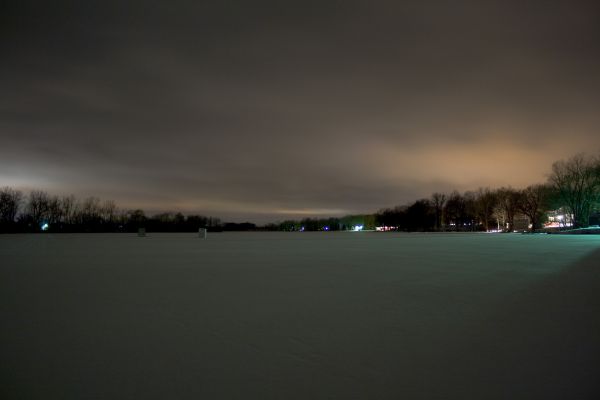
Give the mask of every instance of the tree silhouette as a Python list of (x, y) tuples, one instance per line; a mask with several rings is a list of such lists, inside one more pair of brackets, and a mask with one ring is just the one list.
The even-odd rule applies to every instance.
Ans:
[(531, 226), (530, 229), (533, 232), (540, 227), (544, 214), (544, 210), (546, 202), (550, 195), (551, 188), (546, 185), (539, 184), (529, 186), (521, 191), (519, 206), (520, 211), (528, 217)]
[(497, 190), (496, 193), (497, 202), (494, 208), (494, 215), (500, 223), (501, 222), (504, 230), (510, 232), (514, 231), (514, 223), (515, 217), (519, 209), (520, 192), (509, 187), (504, 189), (504, 187)]
[(475, 206), (477, 214), (486, 232), (489, 231), (489, 223), (492, 217), (494, 209), (497, 203), (497, 198), (496, 193), (492, 191), (488, 188), (480, 188), (476, 194), (475, 202)]
[(591, 212), (594, 205), (600, 196), (600, 159), (587, 156), (583, 154), (577, 154), (569, 159), (555, 162), (552, 166), (552, 172), (549, 178), (550, 182), (556, 190), (573, 218), (573, 224), (575, 228), (588, 226)]
[(47, 192), (38, 190), (35, 190), (30, 192), (26, 209), (27, 215), (33, 224), (39, 229), (43, 221), (48, 218), (49, 211), (50, 207), (50, 198)]
[(8, 187), (5, 187), (0, 190), (0, 231), (10, 231), (14, 224), (23, 200), (23, 193)]
[(444, 225), (444, 208), (446, 201), (446, 194), (436, 192), (432, 194), (431, 200), (431, 204), (434, 210), (435, 216), (435, 230), (441, 230)]

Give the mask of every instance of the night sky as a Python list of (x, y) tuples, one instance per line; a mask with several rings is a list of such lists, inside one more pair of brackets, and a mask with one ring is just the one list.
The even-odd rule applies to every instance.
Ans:
[(83, 1), (4, 2), (0, 9), (0, 186), (45, 189), (52, 193), (113, 199), (123, 208), (140, 207), (150, 213), (169, 210), (216, 215), (231, 220), (274, 221), (289, 217), (321, 216), (374, 211), (442, 191), (476, 189), (480, 186), (523, 186), (544, 181), (553, 161), (584, 151), (595, 154), (600, 150), (600, 11), (597, 1), (372, 1)]

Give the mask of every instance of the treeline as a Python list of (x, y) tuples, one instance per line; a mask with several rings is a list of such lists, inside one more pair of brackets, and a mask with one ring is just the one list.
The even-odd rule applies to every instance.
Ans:
[(255, 228), (254, 224), (222, 224), (219, 218), (196, 215), (190, 215), (186, 216), (181, 213), (163, 213), (147, 217), (142, 209), (128, 210), (122, 210), (118, 208), (115, 202), (110, 200), (102, 201), (94, 196), (81, 200), (72, 195), (68, 196), (51, 196), (47, 192), (38, 190), (31, 191), (26, 197), (22, 192), (6, 186), (0, 190), (0, 232), (37, 232), (41, 231), (58, 232), (136, 232), (140, 227), (149, 231), (162, 232), (197, 232), (200, 227), (213, 231), (228, 230), (242, 230)]
[(477, 191), (468, 191), (462, 194), (456, 191), (449, 194), (439, 193), (434, 193), (430, 198), (417, 200), (412, 204), (379, 211), (376, 215), (376, 219), (379, 225), (402, 231), (505, 231), (509, 232), (528, 229), (532, 230), (539, 229), (546, 220), (546, 211), (554, 209), (553, 203), (557, 206), (555, 194), (550, 187), (543, 185), (534, 185), (522, 190), (510, 188), (502, 188), (493, 190), (488, 188), (482, 188)]
[(435, 193), (429, 198), (420, 199), (410, 204), (381, 210), (374, 214), (356, 215), (315, 219), (288, 220), (258, 228), (252, 223), (222, 223), (219, 218), (178, 213), (164, 213), (147, 217), (143, 210), (120, 210), (114, 201), (103, 201), (93, 196), (79, 201), (75, 196), (51, 196), (45, 191), (33, 190), (26, 196), (20, 191), (7, 187), (0, 189), (0, 232), (37, 232), (44, 230), (55, 232), (134, 232), (141, 228), (151, 231), (174, 232), (195, 232), (201, 227), (213, 231), (246, 231), (250, 230), (307, 231), (368, 230), (377, 229), (411, 231), (487, 231), (494, 230), (509, 231), (530, 229), (534, 231), (542, 227), (544, 222), (551, 218), (557, 226), (579, 228), (588, 226), (594, 213), (598, 213), (600, 206), (600, 158), (579, 154), (569, 159), (555, 162), (547, 182), (533, 185), (521, 190), (505, 187), (497, 189), (481, 188), (476, 191), (444, 193)]
[(333, 231), (362, 229), (369, 230), (374, 230), (376, 227), (376, 220), (375, 215), (369, 214), (363, 214), (361, 215), (350, 215), (339, 218), (335, 217), (321, 218), (306, 218), (299, 220), (288, 220), (278, 223), (269, 224), (263, 227), (265, 230), (280, 231)]
[(429, 231), (484, 231), (497, 230), (508, 231), (527, 229), (531, 220), (533, 229), (539, 228), (545, 220), (544, 210), (551, 209), (555, 196), (548, 186), (536, 185), (523, 190), (504, 188), (493, 190), (488, 188), (462, 193), (455, 191), (449, 194), (435, 193), (429, 198), (420, 199), (410, 204), (383, 209), (374, 214), (360, 215), (351, 215), (340, 218), (334, 218), (289, 220), (276, 224), (267, 225), (265, 229), (284, 231), (317, 231), (362, 230)]
[(363, 229), (375, 229), (409, 231), (489, 231), (496, 230), (508, 232), (528, 229), (532, 231), (539, 230), (548, 219), (552, 219), (556, 226), (578, 228), (589, 226), (591, 221), (598, 224), (598, 214), (593, 221), (589, 218), (600, 209), (600, 158), (579, 154), (569, 159), (555, 162), (552, 166), (552, 171), (546, 183), (531, 185), (524, 189), (519, 190), (509, 187), (503, 187), (498, 189), (482, 188), (476, 191), (444, 193), (434, 193), (431, 197), (417, 200), (410, 204), (384, 209), (372, 215), (352, 216), (341, 218), (315, 219), (305, 219), (297, 221), (285, 221), (279, 224), (271, 224), (270, 229), (287, 231), (302, 230), (327, 230), (352, 229), (356, 226), (363, 226)]
[[(393, 227), (398, 230), (413, 231), (488, 231), (492, 230), (509, 231), (529, 229), (533, 231), (541, 228), (544, 222), (551, 218), (557, 227), (583, 228), (590, 225), (592, 215), (599, 212), (600, 204), (600, 158), (578, 154), (569, 159), (554, 162), (547, 183), (531, 185), (521, 190), (505, 187), (498, 189), (481, 188), (477, 191), (469, 191), (462, 194), (455, 191), (450, 194), (434, 193), (430, 198), (418, 200), (412, 204), (379, 211), (376, 215), (377, 225)], [(598, 223), (597, 214), (593, 222)]]

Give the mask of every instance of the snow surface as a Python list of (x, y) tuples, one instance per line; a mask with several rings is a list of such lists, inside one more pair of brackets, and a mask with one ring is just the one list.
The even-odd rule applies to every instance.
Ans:
[(39, 235), (0, 235), (0, 399), (180, 399), (600, 399), (600, 236), (478, 234), (337, 233), (211, 233), (205, 241), (192, 234), (150, 234), (142, 239), (135, 234)]

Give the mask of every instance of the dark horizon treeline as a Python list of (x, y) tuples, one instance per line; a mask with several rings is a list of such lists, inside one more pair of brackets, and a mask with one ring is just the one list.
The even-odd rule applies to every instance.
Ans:
[(356, 215), (347, 215), (343, 217), (311, 218), (307, 217), (300, 220), (286, 220), (282, 222), (268, 224), (263, 227), (264, 230), (277, 231), (333, 231), (352, 230), (358, 226), (362, 226), (363, 229), (374, 230), (376, 226), (376, 218), (374, 214), (358, 214)]
[[(448, 194), (436, 192), (429, 197), (417, 200), (410, 204), (383, 209), (372, 215), (352, 216), (336, 219), (305, 219), (297, 221), (285, 221), (279, 224), (272, 224), (272, 229), (288, 231), (293, 230), (325, 230), (350, 229), (354, 225), (363, 225), (365, 229), (373, 229), (377, 226), (402, 231), (485, 231), (496, 230), (508, 232), (540, 229), (551, 213), (557, 213), (551, 217), (561, 215), (562, 219), (555, 221), (563, 227), (571, 226), (575, 228), (588, 227), (591, 221), (598, 225), (598, 212), (600, 208), (600, 158), (578, 154), (568, 159), (555, 162), (552, 166), (552, 171), (546, 183), (531, 185), (521, 190), (507, 187), (497, 189), (481, 188), (476, 191), (468, 191), (462, 194), (457, 191)], [(353, 219), (351, 225), (344, 222), (349, 219)]]
[(222, 224), (219, 218), (200, 215), (190, 215), (186, 216), (181, 213), (161, 213), (148, 217), (142, 209), (129, 210), (120, 210), (114, 201), (109, 200), (103, 201), (95, 197), (89, 197), (79, 201), (74, 195), (64, 196), (51, 196), (47, 192), (39, 190), (32, 190), (27, 197), (22, 192), (8, 187), (0, 188), (0, 232), (38, 232), (42, 231), (71, 233), (80, 232), (136, 232), (140, 227), (150, 231), (173, 232), (197, 232), (200, 227), (214, 231), (225, 230), (247, 229), (252, 228), (244, 224)]
[(420, 199), (410, 204), (381, 210), (374, 214), (350, 215), (344, 217), (308, 218), (269, 224), (259, 228), (254, 223), (222, 223), (220, 218), (169, 212), (147, 217), (142, 209), (120, 210), (113, 200), (102, 201), (94, 196), (79, 200), (74, 196), (51, 196), (46, 191), (32, 190), (27, 197), (22, 192), (8, 187), (0, 188), (0, 232), (38, 232), (44, 230), (51, 232), (135, 232), (141, 227), (150, 232), (196, 232), (200, 228), (206, 228), (210, 231), (242, 231), (255, 230), (292, 231), (327, 231), (352, 230), (358, 227), (367, 230), (372, 230), (379, 226), (402, 231), (487, 231), (497, 229), (503, 231), (525, 230), (529, 226), (531, 231), (539, 229), (546, 220), (549, 212), (557, 212), (565, 217), (560, 221), (565, 227), (568, 223), (575, 228), (588, 226), (593, 213), (600, 209), (600, 158), (579, 154), (568, 159), (555, 162), (552, 166), (552, 171), (546, 183), (531, 185), (521, 190), (505, 187), (497, 189), (481, 188), (475, 191), (444, 193), (435, 193), (429, 198)]
[(477, 191), (468, 191), (462, 194), (455, 190), (449, 195), (442, 193), (435, 193), (429, 198), (419, 199), (409, 204), (383, 209), (374, 214), (351, 215), (340, 218), (324, 218), (320, 219), (306, 218), (299, 220), (287, 220), (277, 224), (269, 224), (265, 228), (269, 230), (290, 231), (321, 231), (352, 230), (356, 226), (360, 226), (365, 230), (373, 230), (377, 227), (387, 230), (414, 232), (426, 232), (447, 231), (465, 232), (499, 230), (510, 232), (515, 230), (538, 229), (545, 220), (545, 211), (561, 208), (554, 192), (546, 185), (534, 185), (522, 190), (505, 187), (498, 189), (481, 188)]
[(394, 227), (395, 230), (410, 231), (450, 231), (465, 232), (499, 230), (509, 232), (528, 229), (532, 230), (539, 229), (545, 220), (545, 212), (554, 209), (551, 205), (555, 202), (553, 193), (548, 187), (541, 185), (534, 185), (522, 190), (505, 187), (499, 189), (481, 188), (477, 191), (467, 191), (461, 194), (457, 190), (449, 194), (435, 193), (429, 198), (420, 199), (411, 204), (388, 209), (380, 210), (376, 215), (376, 219), (381, 226)]

